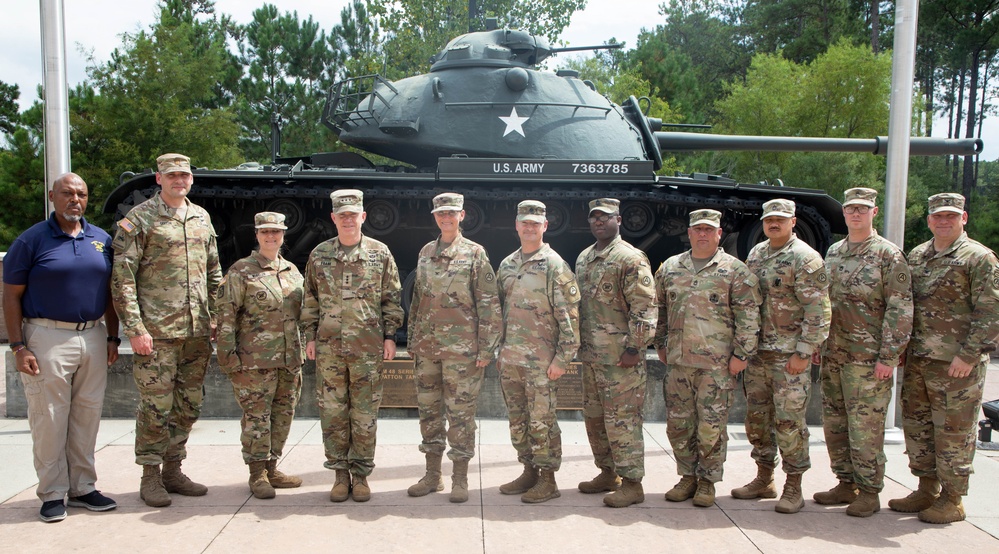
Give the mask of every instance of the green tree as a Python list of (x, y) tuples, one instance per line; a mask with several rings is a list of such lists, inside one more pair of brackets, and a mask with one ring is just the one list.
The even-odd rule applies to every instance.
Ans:
[(0, 80), (0, 131), (7, 134), (13, 134), (17, 127), (19, 111), (17, 103), (20, 93), (18, 84), (10, 85)]
[(247, 158), (259, 161), (269, 161), (271, 152), (271, 120), (276, 116), (283, 124), (281, 153), (305, 154), (326, 149), (334, 140), (321, 127), (320, 121), (325, 89), (329, 86), (327, 70), (333, 59), (326, 34), (310, 16), (302, 21), (296, 12), (280, 14), (274, 5), (266, 4), (253, 12), (253, 19), (243, 30), (243, 40), (240, 44), (241, 60), (248, 72), (241, 82), (238, 109), (241, 132), (241, 150)]
[(828, 47), (855, 28), (858, 14), (851, 10), (851, 0), (758, 0), (745, 3), (741, 11), (744, 31), (757, 53), (770, 53), (781, 51), (786, 58), (801, 63), (813, 60), (826, 51)]
[(662, 97), (689, 123), (709, 123), (715, 118), (712, 109), (715, 102), (723, 96), (726, 84), (743, 78), (751, 59), (747, 45), (729, 3), (718, 0), (672, 0), (659, 6), (665, 22), (651, 31), (643, 31), (639, 36), (636, 48), (627, 54), (625, 65), (636, 70), (646, 80), (659, 88)]
[(334, 27), (328, 38), (334, 57), (329, 78), (330, 82), (348, 77), (355, 77), (377, 73), (381, 69), (383, 58), (380, 29), (376, 21), (370, 17), (366, 0), (353, 0), (352, 4), (341, 9), (341, 22)]
[[(715, 104), (721, 119), (720, 127), (729, 134), (753, 135), (823, 136), (845, 138), (870, 138), (887, 132), (891, 63), (888, 55), (876, 55), (866, 46), (858, 47), (842, 40), (809, 64), (798, 64), (778, 54), (763, 54), (755, 56), (744, 83), (737, 83), (731, 87), (729, 96)], [(788, 185), (821, 188), (837, 198), (845, 188), (855, 186), (872, 186), (883, 189), (884, 159), (865, 154), (816, 154), (776, 152), (745, 152), (727, 156), (731, 161), (731, 170), (738, 179), (752, 181), (781, 179)]]
[(46, 207), (44, 196), (44, 163), (41, 155), (41, 145), (37, 138), (26, 128), (17, 128), (10, 136), (6, 149), (0, 150), (0, 198), (4, 199), (5, 207), (0, 213), (0, 250), (6, 251), (17, 236), (32, 224), (44, 219)]
[(151, 165), (158, 155), (167, 151), (190, 152), (196, 165), (203, 167), (231, 167), (243, 159), (237, 148), (238, 128), (233, 111), (229, 105), (232, 92), (219, 88), (219, 76), (227, 75), (233, 58), (226, 48), (226, 28), (218, 18), (200, 19), (214, 15), (212, 2), (169, 0), (160, 4), (160, 13), (149, 29), (123, 35), (123, 45), (112, 53), (109, 62), (91, 65), (88, 71), (91, 85), (100, 92), (88, 100), (88, 126), (78, 131), (80, 139), (99, 146), (91, 163), (105, 168), (113, 175)]

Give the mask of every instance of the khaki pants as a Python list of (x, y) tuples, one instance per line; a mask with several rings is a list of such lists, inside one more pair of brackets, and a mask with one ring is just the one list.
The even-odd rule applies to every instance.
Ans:
[(40, 372), (37, 376), (20, 373), (28, 405), (28, 420), (32, 436), (34, 464), (39, 481), (36, 492), (41, 501), (61, 500), (66, 496), (81, 496), (94, 491), (97, 477), (95, 467), (95, 447), (107, 378), (107, 333), (103, 323), (84, 331), (53, 329), (40, 325), (24, 323), (23, 336), (27, 346), (36, 357)]

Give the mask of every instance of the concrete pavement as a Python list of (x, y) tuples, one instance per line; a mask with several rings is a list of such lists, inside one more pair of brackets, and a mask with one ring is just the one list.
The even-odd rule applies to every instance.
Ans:
[(333, 504), (327, 499), (334, 472), (323, 469), (321, 434), (317, 420), (296, 421), (281, 468), (306, 480), (301, 489), (279, 490), (277, 498), (265, 501), (250, 497), (240, 453), (238, 420), (202, 420), (194, 427), (184, 468), (193, 478), (210, 485), (209, 495), (195, 499), (173, 495), (173, 506), (163, 509), (147, 508), (137, 495), (141, 470), (133, 462), (134, 421), (104, 420), (98, 442), (99, 488), (119, 503), (118, 510), (99, 514), (72, 507), (66, 520), (51, 525), (38, 521), (29, 435), (25, 420), (0, 420), (0, 499), (0, 552), (45, 552), (99, 548), (106, 552), (264, 552), (330, 548), (339, 551), (388, 552), (513, 552), (540, 547), (552, 552), (603, 551), (617, 546), (631, 552), (664, 547), (671, 552), (786, 552), (790, 550), (822, 552), (904, 548), (906, 552), (990, 552), (999, 547), (999, 506), (995, 501), (999, 479), (999, 461), (994, 452), (979, 452), (967, 504), (968, 522), (930, 527), (913, 516), (888, 511), (887, 499), (905, 495), (917, 482), (908, 472), (902, 445), (889, 445), (886, 487), (882, 497), (883, 510), (869, 520), (846, 517), (843, 507), (821, 507), (810, 500), (811, 494), (835, 485), (819, 429), (813, 429), (813, 469), (805, 475), (806, 506), (800, 514), (788, 516), (773, 512), (777, 500), (745, 501), (730, 498), (728, 491), (749, 481), (756, 472), (740, 428), (733, 429), (724, 481), (719, 484), (717, 506), (705, 509), (663, 501), (663, 495), (677, 479), (663, 424), (646, 426), (647, 452), (646, 502), (626, 509), (604, 508), (599, 495), (581, 495), (574, 486), (596, 474), (581, 422), (564, 422), (564, 465), (557, 475), (563, 497), (540, 505), (521, 504), (518, 497), (499, 495), (498, 486), (520, 474), (504, 421), (480, 420), (479, 451), (470, 468), (470, 502), (450, 505), (446, 492), (410, 499), (405, 490), (423, 474), (423, 458), (417, 450), (418, 422), (414, 420), (381, 420), (375, 472), (369, 480), (374, 493), (371, 502)]
[[(0, 554), (100, 549), (104, 552), (207, 553), (331, 550), (341, 552), (403, 552), (500, 553), (542, 549), (549, 552), (651, 551), (688, 552), (856, 552), (884, 549), (931, 553), (995, 552), (999, 544), (999, 452), (978, 450), (970, 496), (965, 499), (968, 521), (935, 527), (887, 509), (887, 500), (907, 494), (918, 482), (909, 473), (903, 445), (887, 445), (886, 487), (881, 496), (883, 510), (867, 520), (846, 516), (844, 506), (826, 507), (813, 503), (811, 494), (835, 486), (820, 428), (812, 428), (812, 470), (804, 475), (805, 508), (795, 516), (774, 513), (775, 500), (734, 500), (728, 493), (756, 475), (741, 424), (730, 426), (729, 454), (715, 507), (703, 509), (664, 501), (663, 494), (676, 482), (675, 465), (662, 422), (646, 424), (646, 502), (624, 509), (605, 508), (599, 495), (583, 495), (575, 484), (596, 474), (582, 422), (561, 422), (565, 459), (557, 476), (562, 498), (538, 505), (522, 504), (517, 496), (502, 496), (497, 488), (520, 473), (505, 421), (480, 419), (478, 452), (469, 469), (470, 502), (449, 504), (447, 491), (420, 498), (409, 498), (405, 490), (423, 474), (423, 456), (418, 452), (419, 422), (411, 419), (381, 419), (371, 502), (333, 504), (327, 499), (334, 472), (326, 470), (318, 420), (296, 420), (280, 469), (304, 478), (303, 488), (279, 490), (275, 500), (252, 499), (247, 486), (248, 471), (241, 461), (238, 420), (200, 420), (190, 438), (186, 473), (209, 486), (208, 496), (189, 498), (173, 495), (173, 505), (163, 509), (148, 508), (137, 496), (141, 470), (133, 462), (134, 420), (104, 419), (97, 445), (98, 488), (119, 503), (117, 510), (98, 514), (71, 507), (66, 521), (45, 525), (36, 517), (41, 502), (35, 497), (30, 435), (24, 419), (0, 419)], [(985, 398), (999, 397), (999, 367), (991, 366)]]

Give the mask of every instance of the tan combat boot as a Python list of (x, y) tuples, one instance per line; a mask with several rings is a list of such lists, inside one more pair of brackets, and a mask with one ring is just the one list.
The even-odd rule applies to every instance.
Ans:
[(644, 492), (641, 479), (632, 479), (626, 478), (622, 480), (622, 484), (620, 489), (604, 497), (603, 501), (605, 505), (616, 508), (626, 507), (635, 504), (644, 502)]
[(601, 468), (601, 473), (590, 481), (586, 481), (578, 483), (578, 488), (582, 493), (591, 494), (612, 491), (616, 491), (621, 488), (622, 480), (614, 471), (608, 468)]
[(702, 478), (703, 479), (698, 479), (696, 491), (693, 497), (693, 504), (698, 507), (709, 507), (713, 505), (715, 501), (715, 490), (714, 483)]
[(697, 479), (691, 475), (684, 475), (678, 483), (669, 491), (665, 495), (665, 500), (673, 502), (683, 502), (693, 497), (697, 488)]
[(426, 453), (426, 473), (418, 482), (408, 488), (408, 495), (414, 497), (421, 497), (435, 491), (442, 491), (444, 487), (441, 468), (442, 458), (442, 454), (438, 454)]
[(934, 524), (943, 524), (956, 522), (964, 520), (966, 516), (961, 495), (944, 490), (935, 501), (932, 506), (919, 512), (918, 516), (921, 521)]
[(846, 510), (847, 515), (858, 517), (869, 517), (880, 510), (879, 494), (875, 492), (871, 492), (860, 490), (856, 499), (850, 503)]
[(149, 507), (165, 507), (170, 505), (172, 501), (163, 484), (159, 465), (143, 465), (143, 473), (140, 485), (140, 497)]
[(522, 494), (529, 490), (537, 484), (539, 477), (539, 472), (537, 468), (529, 464), (524, 464), (524, 470), (521, 475), (511, 482), (504, 484), (499, 487), (499, 491), (503, 494), (507, 495)]
[(940, 495), (941, 487), (939, 480), (935, 477), (920, 477), (918, 489), (903, 498), (889, 500), (888, 507), (894, 511), (904, 513), (912, 513), (919, 512), (931, 507)]
[(539, 503), (560, 497), (560, 493), (555, 480), (554, 471), (548, 470), (541, 470), (537, 483), (529, 490), (521, 496), (521, 501), (525, 503)]
[(285, 474), (277, 469), (277, 459), (271, 459), (266, 462), (267, 476), (272, 487), (277, 488), (296, 488), (301, 486), (303, 481), (298, 477)]
[(468, 499), (468, 485), (467, 476), (469, 463), (468, 459), (454, 460), (453, 466), (452, 487), (449, 500), (453, 503), (465, 503)]
[(802, 474), (788, 474), (781, 497), (774, 510), (779, 513), (790, 514), (798, 513), (804, 505), (804, 501), (802, 496), (801, 485)]
[(829, 505), (848, 504), (853, 502), (856, 498), (858, 494), (858, 488), (856, 484), (851, 482), (840, 481), (836, 486), (828, 491), (818, 492), (813, 495), (813, 498), (816, 503), (823, 505)]
[(270, 499), (275, 497), (275, 491), (268, 479), (267, 470), (267, 461), (254, 461), (249, 464), (250, 477), (248, 482), (253, 496), (259, 499)]
[(343, 502), (350, 496), (350, 475), (348, 470), (337, 469), (335, 472), (335, 481), (330, 493), (330, 498), (331, 502)]
[(162, 474), (162, 478), (163, 484), (167, 492), (180, 494), (186, 496), (201, 496), (206, 494), (208, 489), (205, 485), (194, 482), (187, 477), (181, 470), (182, 461), (168, 461), (164, 463)]
[(366, 480), (366, 476), (360, 475), (353, 475), (352, 479), (351, 491), (352, 497), (355, 502), (365, 502), (369, 500), (371, 496), (371, 492)]
[(742, 487), (732, 489), (731, 493), (732, 497), (739, 499), (776, 498), (777, 494), (773, 477), (774, 473), (774, 469), (758, 465), (758, 472), (756, 477), (749, 483)]

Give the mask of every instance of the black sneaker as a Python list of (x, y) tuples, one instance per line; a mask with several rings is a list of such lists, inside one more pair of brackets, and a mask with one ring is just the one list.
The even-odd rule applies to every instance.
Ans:
[(39, 514), (40, 519), (44, 522), (56, 522), (61, 521), (66, 518), (66, 512), (63, 500), (55, 500), (51, 501), (44, 501)]
[(82, 507), (92, 511), (101, 512), (115, 509), (117, 505), (115, 501), (101, 494), (100, 491), (95, 490), (85, 495), (74, 497), (70, 497), (68, 501), (68, 505), (74, 507)]

